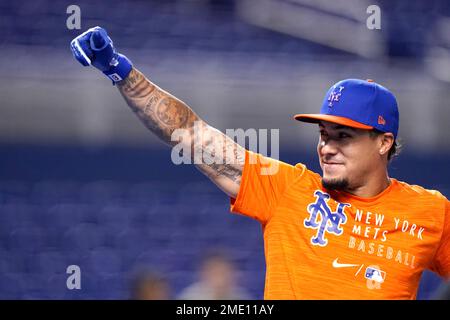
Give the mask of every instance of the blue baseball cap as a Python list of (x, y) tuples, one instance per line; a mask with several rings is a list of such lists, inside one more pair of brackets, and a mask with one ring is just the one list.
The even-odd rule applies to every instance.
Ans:
[(338, 82), (331, 87), (326, 94), (321, 107), (320, 114), (298, 114), (294, 116), (295, 119), (304, 122), (313, 123), (317, 123), (322, 120), (356, 128), (371, 130), (375, 128), (383, 132), (390, 132), (397, 138), (399, 123), (399, 115), (397, 102), (395, 96), (386, 88), (370, 80), (351, 79), (347, 79)]

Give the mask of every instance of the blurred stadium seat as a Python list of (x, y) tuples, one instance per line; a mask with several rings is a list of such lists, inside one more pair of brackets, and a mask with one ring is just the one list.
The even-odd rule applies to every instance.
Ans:
[[(251, 249), (259, 258), (255, 263), (259, 270), (252, 269), (252, 276), (262, 279), (264, 271), (260, 230), (250, 219), (228, 215), (226, 196), (221, 198), (222, 204), (216, 204), (217, 194), (208, 182), (195, 182), (178, 190), (176, 182), (172, 183), (172, 193), (166, 194), (167, 202), (155, 197), (153, 202), (148, 203), (141, 193), (153, 185), (148, 183), (135, 185), (105, 182), (70, 184), (40, 180), (32, 186), (33, 192), (26, 192), (16, 184), (16, 195), (22, 199), (19, 203), (4, 201), (0, 207), (2, 257), (8, 257), (1, 261), (0, 268), (6, 276), (0, 277), (0, 282), (6, 287), (15, 279), (26, 279), (27, 287), (0, 291), (0, 298), (6, 299), (19, 297), (27, 299), (64, 298), (126, 298), (129, 290), (124, 283), (117, 285), (118, 278), (124, 280), (129, 272), (138, 265), (154, 266), (168, 271), (174, 287), (180, 289), (195, 277), (196, 260), (200, 253), (212, 245), (226, 244), (242, 251), (237, 260), (243, 267)], [(83, 296), (60, 288), (65, 286), (66, 268), (72, 264), (80, 265), (82, 272), (82, 283), (87, 282)], [(255, 297), (260, 296), (262, 289), (261, 285), (252, 289)], [(117, 202), (117, 197), (128, 193), (125, 201)], [(254, 229), (244, 242), (242, 236), (251, 229)], [(193, 190), (187, 202), (186, 189)], [(131, 195), (130, 190), (138, 190), (144, 190)], [(38, 188), (43, 186), (44, 191), (36, 192)], [(86, 196), (89, 190), (93, 191), (90, 196)], [(105, 290), (109, 282), (112, 286)], [(70, 185), (68, 189), (62, 187)]]

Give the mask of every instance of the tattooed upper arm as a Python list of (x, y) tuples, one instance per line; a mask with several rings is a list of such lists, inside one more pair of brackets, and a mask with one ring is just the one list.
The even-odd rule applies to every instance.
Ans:
[(203, 162), (197, 165), (198, 169), (211, 179), (218, 187), (231, 197), (235, 198), (239, 191), (243, 169), (245, 161), (245, 149), (223, 133), (212, 127), (205, 125), (202, 131), (202, 141), (198, 144), (201, 149)]
[[(131, 108), (150, 131), (157, 135), (165, 144), (174, 145), (179, 142), (172, 140), (172, 135), (176, 129), (186, 129), (187, 138), (182, 141), (191, 148), (192, 160), (195, 154), (201, 154), (201, 162), (193, 161), (202, 173), (206, 175), (228, 195), (236, 197), (239, 189), (245, 157), (245, 150), (224, 134), (206, 124), (183, 102), (151, 82), (134, 67), (127, 78), (117, 84), (118, 89)], [(197, 122), (201, 130), (197, 133), (194, 128)]]

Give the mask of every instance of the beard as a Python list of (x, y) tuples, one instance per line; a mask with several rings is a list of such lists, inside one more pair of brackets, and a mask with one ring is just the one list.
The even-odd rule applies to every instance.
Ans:
[(344, 191), (348, 188), (349, 184), (348, 180), (344, 178), (342, 179), (332, 179), (326, 180), (322, 178), (322, 186), (326, 189), (333, 190)]

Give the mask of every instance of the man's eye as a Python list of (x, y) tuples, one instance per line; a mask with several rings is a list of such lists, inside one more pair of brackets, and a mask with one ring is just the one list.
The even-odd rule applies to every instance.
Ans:
[(345, 133), (340, 133), (339, 136), (339, 138), (346, 138), (351, 137), (347, 134)]

